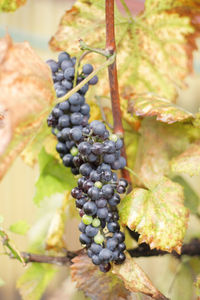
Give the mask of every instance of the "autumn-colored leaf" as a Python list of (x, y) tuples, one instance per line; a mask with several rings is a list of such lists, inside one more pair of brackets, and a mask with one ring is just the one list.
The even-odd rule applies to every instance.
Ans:
[(76, 282), (77, 288), (83, 291), (87, 297), (96, 300), (118, 300), (118, 299), (122, 300), (129, 299), (130, 294), (128, 290), (124, 286), (123, 282), (110, 272), (106, 273), (100, 272), (99, 268), (92, 263), (90, 258), (86, 255), (80, 255), (76, 257), (72, 260), (73, 263), (71, 267), (71, 272), (72, 280)]
[(193, 114), (176, 105), (175, 105), (169, 101), (159, 97), (152, 94), (148, 94), (146, 95), (145, 95), (129, 101), (129, 109), (128, 109), (131, 114), (136, 114), (136, 115), (141, 117), (152, 116), (156, 116), (156, 120), (166, 123), (171, 124), (177, 122), (188, 120), (193, 118)]
[(200, 142), (196, 142), (195, 144), (191, 144), (188, 148), (188, 149), (178, 156), (174, 158), (171, 162), (171, 168), (174, 173), (185, 173), (191, 176), (195, 175), (199, 175), (200, 171)]
[(0, 0), (0, 13), (1, 11), (6, 12), (10, 12), (14, 11), (18, 8), (26, 3), (26, 0)]
[(112, 272), (122, 279), (127, 289), (131, 291), (132, 292), (139, 292), (150, 296), (154, 299), (166, 300), (169, 298), (167, 298), (156, 289), (150, 280), (144, 272), (128, 254), (126, 252), (126, 258), (125, 262), (121, 265), (113, 265), (113, 267)]
[(54, 99), (54, 93), (50, 69), (36, 54), (27, 42), (23, 43), (13, 43), (10, 37), (8, 35), (0, 40), (0, 87), (1, 91), (0, 100), (0, 111), (3, 115), (3, 119), (1, 119), (0, 136), (0, 166), (0, 179), (2, 177), (14, 159), (23, 149), (32, 137), (37, 131), (41, 124), (45, 119), (49, 109)]
[(128, 226), (131, 230), (135, 230), (140, 234), (139, 241), (140, 243), (145, 242), (151, 246), (149, 247), (169, 251), (175, 250), (179, 253), (186, 230), (188, 221), (188, 210), (184, 206), (184, 199), (183, 188), (178, 184), (173, 182), (165, 177), (151, 190), (148, 190), (140, 188), (136, 188), (128, 195), (122, 201), (120, 208), (121, 219), (123, 224)]

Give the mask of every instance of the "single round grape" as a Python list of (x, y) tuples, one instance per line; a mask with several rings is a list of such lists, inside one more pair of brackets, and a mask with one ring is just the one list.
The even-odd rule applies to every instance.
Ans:
[(61, 64), (61, 69), (64, 71), (72, 67), (73, 67), (73, 65), (72, 61), (68, 59), (69, 60), (63, 60)]
[(73, 112), (79, 112), (80, 110), (80, 105), (71, 105), (70, 107), (70, 111)]
[(62, 128), (68, 127), (70, 123), (69, 118), (69, 116), (68, 115), (64, 115), (60, 117), (59, 116), (58, 125)]
[(94, 242), (97, 244), (102, 244), (104, 240), (104, 239), (103, 235), (99, 234), (94, 237)]
[(55, 107), (52, 111), (52, 115), (56, 117), (57, 118), (61, 117), (63, 114), (63, 112), (57, 107)]
[(80, 97), (79, 93), (74, 93), (73, 95), (69, 97), (69, 100), (70, 104), (75, 105), (79, 105), (80, 103)]
[(80, 111), (83, 115), (88, 115), (90, 111), (90, 108), (88, 104), (86, 103), (82, 105)]
[(55, 74), (56, 76), (56, 80), (59, 81), (60, 81), (64, 79), (64, 74), (62, 70), (60, 70)]
[(109, 250), (114, 251), (115, 249), (118, 245), (118, 240), (115, 238), (109, 238), (107, 241), (107, 242), (106, 246)]
[(91, 258), (92, 258), (93, 254), (94, 255), (92, 251), (90, 250), (92, 249), (88, 249), (87, 252), (88, 257)]
[(95, 121), (91, 122), (90, 126), (92, 129), (94, 134), (99, 136), (103, 136), (106, 129), (105, 125), (101, 122), (99, 121), (96, 122), (94, 126), (94, 122)]
[(65, 141), (60, 131), (58, 132), (57, 132), (56, 136), (58, 140), (58, 141), (62, 142), (66, 142)]
[(100, 264), (99, 267), (100, 271), (104, 273), (106, 273), (111, 269), (111, 265), (109, 262), (108, 264), (104, 265), (106, 264)]
[(67, 92), (67, 90), (63, 87), (59, 88), (56, 89), (56, 94), (58, 98), (63, 97)]
[(119, 194), (124, 194), (126, 192), (126, 188), (124, 186), (118, 185), (116, 189)]
[(89, 189), (94, 186), (94, 183), (90, 180), (85, 180), (85, 182), (83, 184), (83, 188), (84, 192), (88, 192)]
[(59, 109), (60, 109), (65, 113), (69, 111), (69, 102), (67, 101), (63, 101), (65, 102), (61, 102), (59, 105)]
[(58, 144), (57, 142), (56, 148), (57, 152), (65, 154), (67, 151), (66, 145), (63, 143), (59, 142)]
[(102, 187), (102, 183), (100, 181), (96, 181), (94, 185), (96, 187), (99, 189), (103, 188)]
[(102, 249), (103, 249), (102, 246), (98, 245), (100, 244), (92, 243), (90, 248), (93, 253), (95, 254), (99, 254)]
[(81, 189), (80, 189), (77, 187), (76, 187), (72, 189), (71, 193), (72, 197), (78, 199), (82, 198), (82, 193)]
[(66, 144), (66, 146), (68, 149), (69, 150), (76, 145), (75, 144), (73, 141), (68, 141), (64, 144)]
[(116, 261), (115, 260), (116, 264), (121, 264), (125, 261), (126, 257), (124, 253), (120, 252), (122, 253), (119, 253), (119, 255)]
[(101, 219), (106, 219), (106, 218), (108, 214), (108, 210), (105, 206), (104, 208), (98, 208), (97, 211), (97, 216)]
[(86, 198), (82, 197), (84, 198), (76, 199), (76, 207), (80, 209), (82, 209), (84, 204), (86, 203)]
[(87, 82), (83, 87), (80, 88), (79, 93), (83, 95), (85, 95), (88, 90), (89, 86)]
[(120, 196), (118, 194), (114, 194), (114, 196), (113, 197), (108, 200), (110, 201), (108, 201), (110, 205), (115, 207), (116, 206), (120, 203)]
[(107, 184), (103, 186), (102, 189), (103, 196), (107, 199), (111, 198), (112, 197), (114, 193), (114, 190), (112, 186), (113, 185)]
[(99, 219), (95, 218), (94, 217), (92, 224), (94, 227), (99, 227), (100, 225), (101, 224)]
[(67, 167), (72, 167), (73, 165), (73, 156), (71, 154), (67, 154), (63, 156), (62, 161), (63, 159), (63, 164)]
[(62, 61), (67, 60), (71, 59), (70, 58), (70, 55), (66, 52), (61, 52), (58, 56), (58, 61), (61, 65)]
[(72, 147), (70, 151), (70, 152), (72, 156), (76, 156), (78, 153), (78, 149), (76, 147)]
[(106, 263), (107, 263), (112, 260), (112, 251), (111, 251), (108, 249), (105, 248), (101, 250), (99, 254), (99, 259), (100, 257), (101, 262)]
[(51, 71), (55, 73), (56, 72), (57, 72), (59, 67), (57, 63), (55, 63), (57, 62), (52, 59), (50, 59), (46, 61), (46, 62), (49, 66), (51, 69)]
[(100, 174), (98, 173), (96, 172), (98, 171), (93, 170), (90, 174), (90, 179), (95, 182), (99, 182), (100, 178)]
[(101, 175), (101, 179), (103, 182), (107, 182), (111, 181), (112, 177), (112, 172), (108, 170), (107, 171), (103, 171)]
[(117, 142), (118, 138), (119, 137), (115, 134), (110, 134), (109, 139), (114, 142)]
[(104, 199), (98, 199), (100, 200), (96, 200), (95, 202), (98, 208), (103, 208), (107, 206), (107, 201)]
[[(82, 138), (82, 132), (79, 128), (75, 128), (75, 127), (70, 130), (70, 134), (71, 138), (76, 142), (81, 140), (80, 139)], [(78, 152), (78, 149), (77, 150)]]
[(85, 213), (88, 215), (94, 216), (95, 215), (97, 211), (97, 207), (95, 203), (93, 202), (86, 202), (83, 207)]
[(117, 240), (121, 243), (124, 242), (125, 238), (124, 232), (123, 234), (120, 230), (120, 232), (115, 233), (113, 237), (119, 239)]
[(67, 141), (69, 139), (69, 135), (70, 131), (71, 128), (67, 127), (65, 129), (64, 127), (61, 131), (61, 134), (64, 140)]
[(86, 244), (86, 245), (91, 243), (91, 239), (84, 233), (81, 233), (80, 237), (79, 238), (79, 239), (81, 243), (82, 244)]
[(119, 251), (122, 252), (126, 249), (126, 245), (124, 243), (120, 243), (118, 246)]
[(73, 85), (72, 82), (65, 79), (64, 78), (61, 82), (62, 86), (66, 89), (68, 90), (72, 89)]
[(70, 117), (70, 120), (73, 125), (81, 125), (83, 120), (83, 115), (81, 113), (77, 112), (73, 113), (72, 113)]
[(82, 142), (78, 145), (78, 149), (81, 154), (85, 155), (89, 155), (91, 152), (91, 144), (87, 142)]
[(81, 165), (80, 169), (80, 173), (84, 176), (89, 176), (90, 172), (92, 171), (92, 167), (89, 165), (91, 164), (85, 163)]
[(91, 85), (93, 85), (97, 84), (98, 80), (98, 78), (95, 74), (95, 76), (87, 82)]
[(104, 154), (104, 155), (103, 159), (105, 163), (113, 163), (115, 160), (115, 155), (113, 154)]
[(118, 183), (118, 185), (124, 186), (126, 188), (128, 185), (128, 183), (126, 179), (122, 178), (121, 177)]
[(81, 222), (78, 227), (79, 228), (79, 232), (80, 230), (83, 234), (85, 231), (86, 226), (81, 220)]
[(94, 186), (95, 187), (91, 187), (88, 191), (88, 195), (91, 199), (91, 200), (95, 201), (95, 200), (99, 199), (99, 189), (98, 188)]
[(82, 177), (78, 179), (78, 186), (79, 188), (83, 188), (83, 185), (85, 181), (85, 177)]
[(70, 67), (70, 68), (65, 69), (64, 74), (65, 79), (69, 80), (68, 81), (72, 80), (73, 76), (74, 78), (75, 71), (74, 67)]
[(98, 142), (97, 142), (93, 144), (91, 148), (91, 151), (96, 155), (101, 155), (103, 152), (103, 144)]
[(85, 230), (85, 232), (88, 237), (92, 237), (96, 236), (99, 230), (98, 228), (91, 226), (93, 225), (88, 225)]
[(119, 138), (118, 138), (115, 144), (116, 150), (120, 150), (123, 146), (123, 140)]
[(101, 262), (99, 256), (95, 255), (94, 256), (93, 254), (92, 259), (93, 264), (98, 265), (100, 265)]
[(93, 220), (92, 216), (91, 216), (84, 214), (82, 218), (82, 222), (86, 225), (90, 225), (91, 224)]
[(119, 224), (116, 222), (111, 222), (107, 224), (107, 227), (109, 231), (113, 233), (117, 232), (120, 228)]
[(108, 140), (103, 143), (104, 147), (104, 153), (110, 154), (115, 153), (116, 149), (115, 148), (115, 143), (112, 141)]
[(75, 167), (79, 168), (83, 163), (83, 162), (80, 156), (77, 155), (73, 157), (73, 163), (75, 166)]
[(115, 262), (118, 258), (120, 253), (121, 252), (117, 249), (113, 251), (113, 259)]
[(92, 73), (93, 71), (93, 66), (90, 64), (85, 64), (84, 66), (83, 64), (83, 69), (82, 69), (84, 74), (87, 74), (85, 75)]

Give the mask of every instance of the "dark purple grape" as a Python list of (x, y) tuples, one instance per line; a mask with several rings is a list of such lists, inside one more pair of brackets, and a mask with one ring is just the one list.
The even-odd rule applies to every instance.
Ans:
[(66, 52), (61, 52), (58, 56), (58, 61), (61, 65), (62, 61), (67, 60), (71, 59), (70, 58), (70, 55)]
[(99, 254), (99, 259), (100, 257), (101, 262), (106, 264), (107, 263), (110, 261), (111, 261), (112, 257), (112, 251), (111, 251), (108, 249), (105, 248), (101, 250)]
[(83, 207), (84, 211), (87, 215), (91, 215), (92, 216), (96, 214), (97, 210), (96, 204), (93, 202), (86, 202)]
[(89, 188), (88, 193), (88, 195), (91, 199), (92, 200), (94, 201), (99, 199), (99, 189), (97, 187), (93, 186), (94, 187)]
[(93, 85), (97, 84), (98, 80), (98, 78), (95, 74), (95, 76), (87, 82), (91, 85)]
[(100, 265), (101, 262), (99, 256), (95, 255), (94, 256), (93, 254), (92, 259), (93, 264), (98, 265)]
[(106, 246), (109, 250), (114, 251), (118, 244), (118, 240), (115, 238), (109, 238), (107, 241), (107, 242)]
[(47, 60), (46, 62), (49, 66), (51, 69), (51, 71), (55, 73), (56, 72), (57, 72), (59, 67), (57, 63), (55, 63), (57, 62), (51, 59)]
[(73, 65), (72, 61), (68, 59), (69, 60), (63, 60), (61, 64), (61, 69), (64, 71), (69, 69), (69, 68), (73, 67)]
[(70, 68), (65, 69), (64, 74), (65, 79), (67, 79), (69, 81), (74, 77), (75, 71), (74, 67), (70, 67)]
[(73, 125), (81, 125), (83, 120), (83, 115), (81, 113), (77, 112), (73, 113), (72, 113), (70, 117), (70, 120)]
[(110, 232), (114, 233), (118, 231), (119, 231), (120, 227), (118, 223), (116, 222), (111, 222), (107, 224), (107, 227)]
[(109, 262), (108, 264), (104, 265), (106, 264), (100, 264), (99, 267), (100, 271), (104, 273), (106, 273), (111, 269), (111, 265)]
[(92, 243), (91, 246), (91, 248), (90, 248), (94, 254), (99, 254), (102, 249), (102, 246), (99, 245), (95, 243)]
[(59, 142), (58, 144), (57, 142), (56, 148), (57, 152), (65, 154), (67, 151), (66, 145), (63, 143)]
[(93, 225), (89, 225), (87, 226), (86, 227), (85, 232), (88, 237), (95, 237), (93, 236), (97, 235), (98, 231), (98, 228), (91, 226)]
[(105, 206), (104, 208), (98, 208), (97, 211), (97, 216), (101, 219), (106, 219), (108, 215), (108, 210)]
[(73, 156), (71, 154), (67, 154), (63, 156), (62, 161), (63, 159), (63, 164), (67, 167), (72, 167), (73, 165)]
[(90, 64), (85, 64), (84, 66), (83, 64), (83, 69), (82, 69), (84, 74), (88, 75), (89, 74), (93, 72), (93, 66)]
[(81, 222), (78, 227), (81, 232), (84, 233), (85, 231), (86, 226), (81, 220)]
[(91, 239), (84, 233), (81, 233), (80, 237), (79, 238), (79, 239), (81, 243), (82, 244), (86, 244), (87, 245), (91, 243)]

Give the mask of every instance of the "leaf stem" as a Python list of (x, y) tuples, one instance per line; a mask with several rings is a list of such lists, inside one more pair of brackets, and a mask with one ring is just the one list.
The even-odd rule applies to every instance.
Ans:
[(80, 46), (81, 50), (87, 50), (91, 52), (92, 52), (105, 56), (107, 58), (111, 57), (113, 55), (107, 50), (106, 50), (98, 48), (94, 48), (89, 46), (82, 40), (80, 40)]
[(105, 68), (111, 64), (112, 64), (115, 59), (115, 54), (111, 55), (113, 56), (110, 56), (108, 60), (107, 60), (95, 70), (90, 74), (81, 82), (75, 87), (71, 90), (65, 95), (61, 97), (56, 99), (56, 103), (58, 103), (66, 100), (76, 92), (82, 87), (91, 79), (100, 71)]
[(130, 18), (132, 22), (133, 20), (133, 18), (131, 13), (125, 1), (126, 0), (120, 0), (120, 1), (123, 6), (125, 11)]
[[(122, 123), (122, 115), (120, 105), (120, 101), (118, 83), (117, 71), (116, 60), (116, 56), (113, 62), (113, 63), (108, 65), (108, 72), (109, 78), (110, 92), (112, 108), (113, 119), (114, 123), (114, 132), (122, 137), (124, 136), (124, 131)], [(105, 4), (106, 26), (106, 50), (113, 54), (116, 52), (115, 34), (114, 21), (114, 0), (105, 0)], [(130, 174), (127, 170), (123, 169), (122, 172), (123, 177), (126, 178), (129, 183), (131, 182)], [(126, 159), (126, 151), (124, 146), (122, 150), (122, 154)]]

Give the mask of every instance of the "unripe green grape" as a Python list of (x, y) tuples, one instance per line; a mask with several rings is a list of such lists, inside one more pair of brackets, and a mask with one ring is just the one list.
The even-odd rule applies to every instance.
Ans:
[(95, 182), (94, 186), (100, 189), (102, 188), (102, 183), (100, 181), (96, 181), (98, 182)]
[(99, 227), (101, 223), (99, 219), (95, 218), (96, 219), (93, 219), (92, 223), (93, 227)]
[(78, 149), (76, 147), (72, 147), (72, 150), (71, 148), (70, 152), (72, 156), (76, 156), (78, 153)]
[(89, 216), (85, 214), (82, 218), (83, 223), (86, 225), (90, 225), (91, 224), (93, 220), (92, 216)]
[(98, 233), (94, 238), (94, 242), (97, 244), (102, 244), (104, 240), (104, 239), (103, 235), (102, 235)]
[(111, 141), (116, 142), (118, 140), (118, 136), (115, 134), (111, 134), (109, 138)]

